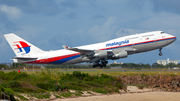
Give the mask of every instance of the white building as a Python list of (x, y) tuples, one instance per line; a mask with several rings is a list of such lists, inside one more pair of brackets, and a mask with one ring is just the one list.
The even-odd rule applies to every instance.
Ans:
[(166, 60), (157, 60), (157, 63), (160, 64), (164, 65), (164, 67), (167, 63)]
[(114, 64), (117, 64), (117, 61), (114, 61)]
[(168, 60), (157, 60), (157, 63), (160, 64), (164, 65), (164, 66), (170, 63), (173, 63), (177, 65), (179, 62), (179, 60), (169, 60), (169, 58), (166, 59)]

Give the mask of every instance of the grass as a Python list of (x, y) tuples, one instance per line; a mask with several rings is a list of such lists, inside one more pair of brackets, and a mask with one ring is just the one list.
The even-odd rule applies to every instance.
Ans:
[(64, 92), (59, 95), (66, 98), (71, 97), (74, 95), (70, 92)]
[[(140, 71), (142, 70), (136, 71), (132, 71), (131, 69), (127, 69), (127, 71), (123, 71), (119, 69), (116, 70), (118, 71), (109, 71), (112, 69), (67, 69), (67, 70), (66, 72), (66, 69), (48, 69), (51, 71), (58, 71), (62, 73), (66, 73), (69, 72), (67, 73), (72, 74), (74, 70), (75, 71), (77, 71), (78, 70), (82, 72), (83, 73), (87, 73), (91, 75), (102, 74), (102, 73), (104, 74), (113, 75), (111, 76), (126, 75), (134, 75), (139, 74), (137, 75), (141, 74), (156, 75), (154, 74), (169, 75), (175, 75), (173, 74), (178, 75), (180, 75), (180, 71), (161, 71), (164, 70), (169, 70), (167, 69), (152, 69), (154, 70), (158, 70), (156, 71), (152, 71), (149, 69), (143, 69), (146, 70), (150, 70), (148, 71)], [(35, 74), (41, 72), (41, 70), (33, 72), (34, 71), (30, 71), (26, 70), (28, 71), (20, 71), (22, 72), (26, 72), (28, 74)], [(5, 71), (7, 73), (11, 71)], [(91, 71), (91, 70), (95, 70), (96, 71)], [(102, 71), (105, 70), (107, 71)]]
[(114, 76), (125, 75), (139, 75), (139, 74), (154, 75), (158, 74), (165, 75), (180, 75), (180, 71), (125, 71), (127, 72), (121, 71), (83, 71), (83, 73), (89, 73), (91, 75), (95, 75), (99, 73), (100, 74), (101, 73), (110, 75)]
[[(88, 68), (86, 72), (83, 68), (83, 72), (75, 71), (67, 71), (63, 71), (59, 71), (59, 69), (45, 69), (45, 70), (33, 72), (34, 71), (29, 71), (25, 72), (17, 73), (17, 71), (12, 71), (4, 72), (0, 71), (0, 79), (1, 83), (0, 84), (1, 88), (3, 87), (4, 91), (2, 92), (13, 92), (14, 95), (18, 97), (22, 100), (26, 100), (28, 99), (22, 97), (19, 93), (25, 93), (29, 95), (30, 96), (35, 97), (41, 99), (45, 99), (50, 97), (50, 93), (48, 92), (53, 92), (54, 94), (57, 98), (66, 97), (78, 96), (82, 96), (82, 91), (86, 91), (90, 94), (93, 94), (92, 93), (88, 91), (91, 91), (104, 94), (110, 93), (119, 92), (119, 89), (124, 89), (127, 87), (122, 83), (121, 79), (117, 78), (118, 76), (125, 75), (140, 75), (142, 78), (147, 75), (157, 75), (155, 74), (162, 75), (169, 75), (171, 76), (180, 75), (180, 71), (123, 71), (119, 70), (115, 71), (102, 71), (105, 70), (109, 70), (107, 69), (93, 69), (96, 71), (89, 71)], [(141, 88), (147, 87), (146, 86), (146, 85), (134, 85)], [(69, 92), (69, 90), (74, 90), (77, 92), (73, 93)]]
[(91, 92), (87, 91), (88, 94), (94, 94)]
[[(124, 71), (117, 69), (117, 71), (109, 71), (112, 69), (78, 69), (79, 70), (83, 73), (87, 73), (91, 75), (101, 74), (105, 74), (113, 76), (124, 75), (130, 75), (143, 74), (154, 75), (158, 74), (165, 75), (173, 75), (171, 74), (175, 75), (173, 74), (178, 75), (180, 75), (180, 71), (161, 71), (165, 69), (152, 69), (154, 70), (158, 70), (156, 71), (150, 71), (152, 70), (146, 71), (140, 71), (142, 70), (136, 71), (132, 71), (130, 70)], [(67, 73), (67, 72), (68, 71), (69, 75), (70, 74), (74, 73), (73, 72), (73, 70), (78, 70), (76, 69), (69, 69), (67, 70), (67, 71), (63, 71), (65, 70), (62, 71), (62, 69), (52, 69), (52, 71), (60, 71), (63, 73)], [(29, 74), (30, 74), (34, 73), (31, 71), (26, 72)], [(91, 70), (95, 70), (96, 71), (91, 71)], [(105, 70), (107, 71), (102, 71)], [(69, 70), (71, 71), (69, 71), (68, 70)], [(81, 71), (82, 70), (84, 71)]]
[(40, 93), (32, 93), (28, 95), (32, 96), (30, 97), (35, 97), (39, 99), (45, 99), (50, 98), (51, 94), (50, 96), (50, 93), (42, 93), (44, 94)]
[(16, 96), (22, 100), (30, 100), (21, 95), (17, 94), (14, 95)]
[(106, 93), (108, 92), (102, 89), (96, 89), (95, 92), (104, 94), (108, 94)]
[[(48, 70), (49, 69), (34, 73), (33, 74), (29, 74), (25, 72), (18, 73), (15, 71), (9, 72), (3, 73), (5, 72), (0, 72), (0, 81), (2, 81), (1, 85), (0, 83), (1, 88), (5, 89), (6, 91), (10, 92), (14, 91), (14, 95), (18, 95), (16, 96), (21, 98), (19, 99), (26, 99), (21, 96), (16, 94), (23, 93), (28, 94), (29, 96), (38, 98), (39, 99), (46, 99), (50, 97), (50, 92), (62, 92), (56, 96), (59, 97), (67, 97), (78, 96), (82, 96), (82, 91), (91, 91), (104, 94), (116, 92), (120, 89), (125, 89), (126, 86), (123, 83), (121, 79), (110, 75), (105, 74), (101, 74), (91, 75), (87, 73), (82, 73), (79, 71), (74, 71), (70, 73), (65, 73), (63, 72)], [(69, 92), (69, 90), (74, 90), (77, 92), (73, 93)]]
[(57, 98), (61, 98), (61, 96), (57, 94), (55, 94), (53, 95)]

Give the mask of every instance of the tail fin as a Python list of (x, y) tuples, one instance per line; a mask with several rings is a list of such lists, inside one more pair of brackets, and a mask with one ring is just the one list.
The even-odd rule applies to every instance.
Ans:
[(4, 36), (8, 42), (12, 49), (18, 58), (19, 57), (31, 57), (29, 56), (33, 55), (40, 53), (43, 53), (44, 51), (35, 46), (28, 42), (16, 35), (12, 33), (8, 34), (5, 34)]

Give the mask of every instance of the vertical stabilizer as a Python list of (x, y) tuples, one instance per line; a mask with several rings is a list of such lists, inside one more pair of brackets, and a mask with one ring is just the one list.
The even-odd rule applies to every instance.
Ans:
[(12, 33), (8, 34), (5, 34), (4, 36), (8, 42), (12, 49), (18, 58), (19, 57), (31, 57), (32, 55), (34, 56), (36, 54), (43, 53), (44, 51), (35, 46), (28, 42), (16, 35)]

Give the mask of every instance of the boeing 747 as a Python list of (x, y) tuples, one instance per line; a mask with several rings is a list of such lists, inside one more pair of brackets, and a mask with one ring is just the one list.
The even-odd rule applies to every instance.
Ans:
[(93, 44), (83, 46), (75, 47), (71, 47), (64, 45), (63, 44), (64, 49), (62, 49), (54, 51), (44, 51), (23, 39), (12, 33), (4, 35), (9, 44), (16, 55), (17, 56), (13, 58), (13, 62), (18, 63), (39, 64), (73, 64), (77, 63), (88, 62), (93, 63), (93, 67), (98, 67), (98, 66), (102, 67), (106, 67), (107, 64), (109, 59), (114, 60), (128, 57), (128, 55), (144, 52), (150, 51), (152, 50), (159, 49), (160, 53), (159, 52), (160, 57), (163, 53), (161, 52), (162, 48), (172, 43), (176, 40), (176, 37), (172, 35), (165, 33), (162, 31), (152, 31), (154, 32), (150, 32), (132, 35), (127, 36), (118, 38), (104, 42)]

